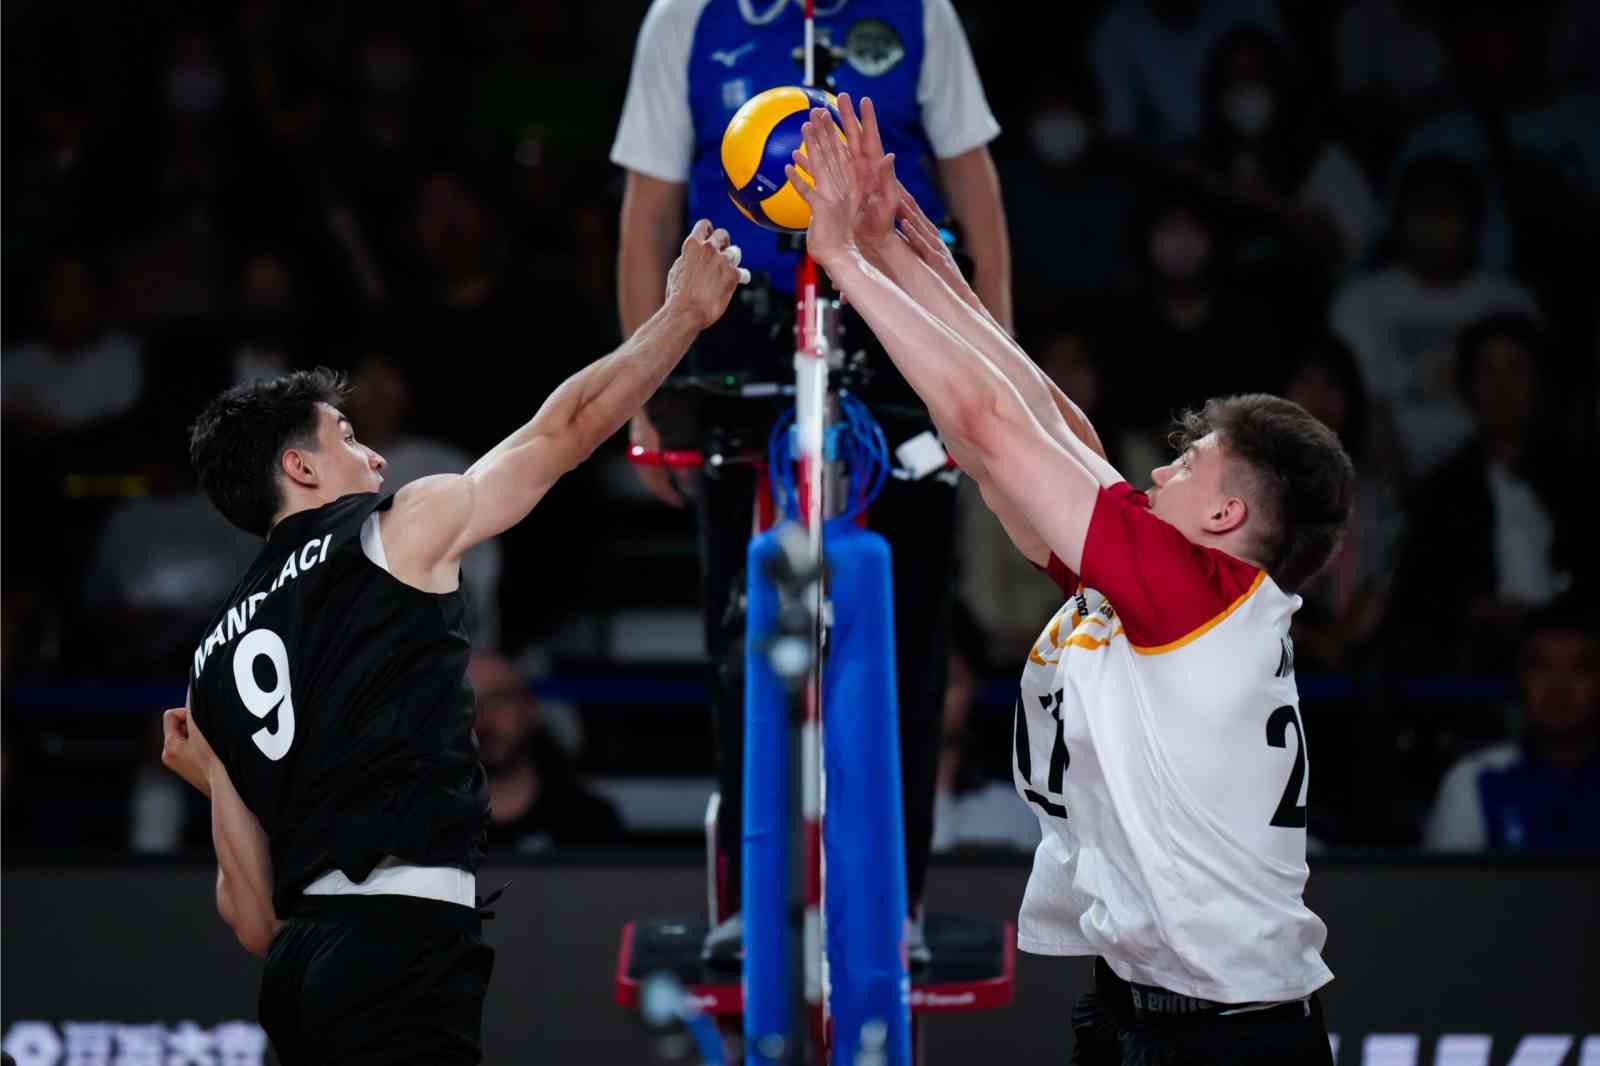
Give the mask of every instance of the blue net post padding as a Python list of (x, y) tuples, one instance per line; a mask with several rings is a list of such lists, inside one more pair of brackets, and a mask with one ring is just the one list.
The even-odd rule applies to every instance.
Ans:
[(826, 805), (823, 831), (826, 877), (824, 902), (835, 1064), (853, 1066), (867, 1025), (880, 1032), (884, 1066), (903, 1066), (910, 1062), (909, 976), (903, 946), (908, 912), (902, 811), (891, 553), (888, 542), (878, 533), (847, 526), (829, 532), (825, 547), (834, 615), (829, 657), (823, 671), (823, 760), (826, 777)]
[(790, 887), (790, 818), (789, 693), (768, 659), (765, 647), (777, 629), (780, 601), (779, 590), (768, 575), (770, 562), (781, 552), (776, 533), (770, 530), (753, 538), (748, 547), (744, 709), (745, 714), (741, 888), (743, 923), (746, 1063), (750, 1066), (771, 1066), (759, 1057), (759, 1049), (772, 1046), (776, 1037), (784, 1047), (793, 1047), (792, 939), (788, 918)]

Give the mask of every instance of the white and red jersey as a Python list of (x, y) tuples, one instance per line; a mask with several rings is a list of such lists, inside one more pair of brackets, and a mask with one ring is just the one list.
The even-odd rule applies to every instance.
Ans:
[(1149, 511), (1145, 495), (1122, 482), (1101, 490), (1087, 535), (1079, 578), (1052, 556), (1048, 571), (1070, 597), (1039, 637), (1024, 669), (1015, 723), (1015, 786), (1037, 813), (1043, 832), (1019, 917), (1018, 946), (1041, 955), (1101, 955), (1121, 978), (1219, 1002), (1279, 1001), (1304, 997), (1332, 978), (1320, 955), (1327, 929), (1301, 900), (1307, 876), (1305, 802), (1308, 773), (1288, 629), (1301, 599), (1284, 593), (1262, 569), (1193, 542)]

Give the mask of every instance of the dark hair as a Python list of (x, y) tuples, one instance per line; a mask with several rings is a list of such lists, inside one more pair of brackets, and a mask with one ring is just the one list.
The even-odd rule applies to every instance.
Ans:
[[(1214, 431), (1227, 458), (1245, 468), (1245, 482), (1237, 490), (1250, 501), (1257, 521), (1257, 558), (1281, 589), (1292, 594), (1309, 582), (1334, 555), (1342, 540), (1353, 502), (1355, 474), (1353, 464), (1333, 432), (1299, 405), (1282, 398), (1264, 394), (1246, 394), (1208, 400), (1202, 409), (1181, 414), (1173, 441), (1182, 451)], [(1223, 475), (1230, 480), (1240, 474), (1237, 465)]]
[(235, 526), (265, 537), (283, 502), (278, 480), (280, 458), (287, 447), (304, 447), (315, 440), (318, 422), (317, 403), (339, 406), (348, 394), (345, 376), (323, 367), (308, 371), (297, 371), (277, 378), (237, 385), (222, 392), (205, 407), (190, 430), (190, 458), (202, 488), (219, 511)]
[(1531, 355), (1536, 376), (1542, 376), (1546, 351), (1544, 332), (1536, 320), (1524, 313), (1512, 312), (1500, 312), (1480, 318), (1463, 331), (1458, 338), (1456, 348), (1456, 365), (1458, 389), (1469, 405), (1476, 406), (1471, 391), (1471, 384), (1487, 342), (1497, 338), (1509, 339), (1526, 348)]

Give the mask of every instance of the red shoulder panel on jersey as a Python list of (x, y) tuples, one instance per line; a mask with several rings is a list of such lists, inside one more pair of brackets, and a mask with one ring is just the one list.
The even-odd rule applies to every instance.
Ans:
[(1052, 551), (1049, 555), (1046, 566), (1040, 567), (1037, 563), (1031, 564), (1051, 578), (1063, 595), (1070, 597), (1076, 592), (1078, 585), (1078, 576)]
[(1171, 650), (1186, 643), (1218, 624), (1258, 587), (1266, 572), (1226, 553), (1191, 542), (1178, 529), (1151, 513), (1147, 496), (1124, 482), (1100, 489), (1083, 550), (1082, 575), (1084, 582), (1110, 599), (1135, 650), (1150, 653)]

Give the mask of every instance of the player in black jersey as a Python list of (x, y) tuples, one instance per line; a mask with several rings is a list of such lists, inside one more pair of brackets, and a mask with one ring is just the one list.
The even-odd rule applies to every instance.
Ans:
[(571, 377), (548, 397), (532, 420), (460, 474), (421, 478), (389, 497), (381, 494), (383, 458), (360, 443), (339, 408), (344, 383), (329, 371), (312, 371), (230, 389), (208, 405), (193, 427), (190, 454), (208, 496), (229, 521), (267, 538), (261, 554), (218, 612), (194, 651), (187, 705), (164, 713), (164, 762), (210, 798), (218, 864), (217, 907), (246, 949), (266, 959), (258, 1008), (282, 1063), (474, 1063), (493, 952), (482, 940), (474, 874), (483, 856), (489, 802), (472, 732), (473, 696), (465, 677), (469, 648), (458, 562), (464, 551), (520, 522), (560, 476), (580, 463), (638, 410), (705, 327), (721, 316), (742, 273), (726, 232), (702, 221), (692, 230), (668, 276), (664, 308), (617, 349)]

